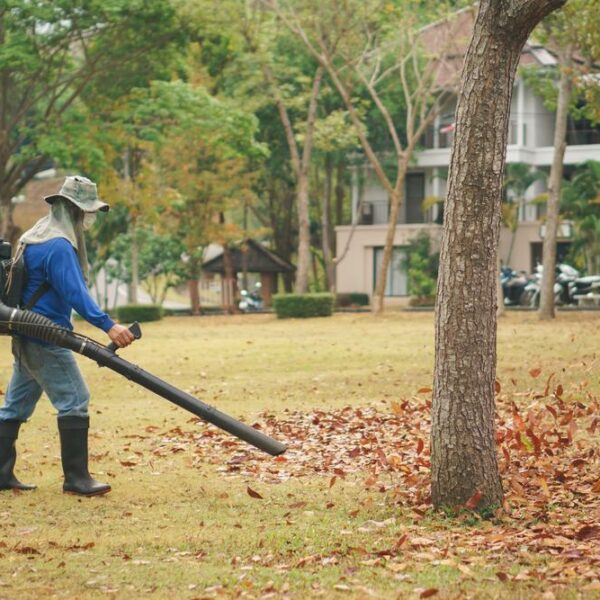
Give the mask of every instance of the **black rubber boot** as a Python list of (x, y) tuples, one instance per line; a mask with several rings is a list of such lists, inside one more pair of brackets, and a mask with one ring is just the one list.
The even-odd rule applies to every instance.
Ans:
[(17, 420), (0, 421), (0, 490), (5, 490), (14, 489), (26, 491), (35, 489), (36, 485), (29, 485), (21, 483), (15, 476), (13, 472), (16, 460), (16, 450), (15, 445), (21, 423)]
[(62, 462), (64, 477), (63, 492), (86, 496), (93, 496), (105, 494), (111, 491), (111, 486), (107, 484), (98, 482), (91, 477), (88, 470), (88, 443), (89, 417), (78, 417), (69, 416), (58, 418), (58, 426), (60, 437)]

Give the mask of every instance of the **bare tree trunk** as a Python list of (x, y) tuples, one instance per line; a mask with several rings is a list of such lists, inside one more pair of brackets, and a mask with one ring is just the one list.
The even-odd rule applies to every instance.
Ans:
[(333, 164), (330, 158), (326, 158), (325, 165), (325, 175), (322, 206), (322, 238), (323, 258), (325, 266), (326, 284), (326, 289), (332, 291), (334, 284), (334, 268), (332, 252), (331, 225), (331, 206), (333, 179)]
[(310, 233), (309, 210), (309, 172), (313, 145), (314, 129), (317, 113), (317, 102), (323, 75), (323, 67), (319, 66), (315, 72), (306, 123), (305, 138), (302, 153), (302, 157), (299, 161), (297, 172), (297, 200), (299, 236), (297, 273), (296, 274), (296, 293), (304, 293), (308, 292), (308, 274), (310, 259)]
[(298, 175), (297, 186), (297, 201), (298, 223), (298, 250), (296, 280), (296, 293), (306, 293), (308, 290), (308, 279), (310, 264), (310, 238), (309, 215), (309, 187), (307, 174), (302, 172)]
[(138, 256), (139, 252), (137, 236), (137, 218), (133, 218), (131, 222), (131, 280), (128, 291), (128, 302), (131, 304), (138, 304), (139, 273), (139, 258)]
[(196, 316), (201, 314), (201, 307), (199, 289), (199, 279), (201, 271), (200, 262), (196, 257), (190, 257), (190, 278), (188, 281), (188, 287), (190, 298), (191, 314)]
[(377, 275), (377, 279), (372, 306), (372, 310), (373, 314), (380, 314), (384, 311), (385, 289), (387, 278), (387, 271), (390, 264), (393, 252), (393, 244), (397, 226), (399, 209), (404, 199), (404, 185), (406, 170), (407, 167), (404, 165), (399, 168), (404, 171), (398, 178), (398, 182), (393, 192), (389, 197), (390, 203), (390, 209), (389, 220), (381, 265)]
[(337, 164), (336, 175), (335, 195), (336, 201), (336, 208), (335, 206), (336, 220), (335, 225), (341, 225), (343, 222), (343, 214), (345, 194), (344, 181), (344, 174), (345, 164), (341, 159)]
[(10, 223), (12, 215), (11, 212), (12, 205), (11, 204), (11, 199), (5, 191), (0, 197), (0, 238), (6, 240), (10, 239)]
[(555, 318), (555, 306), (554, 289), (555, 277), (557, 232), (559, 219), (560, 199), (560, 194), (563, 175), (563, 164), (566, 147), (566, 135), (568, 116), (568, 111), (572, 93), (572, 59), (573, 49), (570, 45), (559, 53), (559, 63), (561, 67), (561, 74), (557, 108), (555, 120), (554, 152), (549, 181), (545, 234), (543, 244), (543, 273), (539, 314), (539, 318), (543, 320)]
[(501, 198), (511, 97), (515, 72), (523, 45), (534, 26), (547, 14), (563, 4), (565, 0), (481, 0), (473, 35), (464, 63), (457, 112), (456, 129), (449, 174), (436, 307), (436, 346), (431, 434), (432, 500), (435, 507), (461, 505), (474, 496), (479, 498), (479, 507), (501, 506), (503, 496), (495, 445), (496, 306), (497, 257), (501, 206)]
[(191, 312), (192, 315), (197, 316), (201, 314), (200, 302), (199, 287), (199, 282), (198, 278), (188, 279), (188, 288), (190, 296)]
[[(128, 286), (128, 303), (133, 304), (137, 304), (138, 300), (139, 275), (138, 262), (137, 227), (138, 226), (137, 217), (134, 213), (131, 217), (129, 225), (129, 230), (131, 237), (131, 280)], [(123, 157), (123, 179), (130, 185), (130, 192), (133, 199), (135, 192), (135, 185), (133, 181), (135, 175), (134, 168), (132, 163), (133, 159), (133, 154), (132, 149), (128, 147), (124, 152)]]
[(506, 265), (509, 266), (511, 265), (513, 251), (518, 229), (520, 214), (520, 201), (517, 210), (516, 221), (515, 225), (510, 227), (510, 231), (511, 235), (510, 241), (509, 248), (506, 260)]
[(263, 72), (269, 84), (274, 95), (279, 114), (284, 130), (290, 154), (292, 166), (296, 177), (296, 193), (299, 235), (296, 280), (296, 293), (304, 293), (308, 292), (308, 275), (310, 267), (309, 195), (309, 173), (314, 137), (314, 129), (317, 113), (318, 98), (324, 70), (320, 65), (315, 71), (306, 121), (306, 129), (301, 153), (298, 147), (291, 119), (280, 90), (271, 71), (267, 65), (263, 65)]
[[(223, 239), (222, 243), (223, 249), (223, 286), (222, 293), (224, 310), (229, 314), (233, 314), (239, 311), (236, 302), (237, 296), (237, 274), (235, 270), (232, 253), (229, 247), (227, 239)], [(224, 212), (219, 212), (219, 224), (224, 225), (226, 221)]]
[(226, 241), (223, 246), (224, 283), (226, 291), (224, 308), (228, 314), (238, 313), (236, 303), (237, 289), (236, 274), (234, 269), (233, 260), (230, 249)]
[[(0, 238), (4, 239), (14, 244), (22, 232), (14, 223), (13, 217), (15, 205), (12, 202), (13, 197), (17, 196), (41, 169), (46, 161), (46, 157), (42, 156), (35, 159), (25, 165), (8, 169), (7, 161), (11, 158), (5, 154), (0, 157)], [(4, 143), (8, 138), (8, 132), (0, 125), (0, 154), (2, 154)]]

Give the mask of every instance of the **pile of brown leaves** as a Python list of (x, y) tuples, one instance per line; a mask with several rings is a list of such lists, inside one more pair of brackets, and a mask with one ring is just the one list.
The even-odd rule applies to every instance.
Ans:
[[(443, 544), (457, 544), (475, 551), (485, 548), (487, 558), (539, 554), (558, 559), (543, 572), (543, 578), (562, 580), (571, 573), (599, 586), (597, 573), (600, 566), (600, 450), (597, 437), (600, 423), (600, 399), (584, 389), (566, 397), (561, 385), (551, 386), (551, 376), (542, 391), (502, 393), (497, 383), (497, 439), (502, 477), (506, 491), (504, 507), (497, 513), (497, 527), (471, 531), (453, 530), (449, 537), (428, 540), (442, 553), (434, 558), (444, 561)], [(162, 455), (183, 450), (193, 454), (197, 463), (225, 464), (218, 469), (228, 475), (272, 483), (308, 476), (325, 476), (331, 488), (340, 479), (357, 478), (368, 492), (385, 494), (386, 501), (407, 507), (417, 526), (430, 509), (430, 463), (429, 438), (431, 401), (429, 388), (422, 388), (414, 397), (378, 407), (347, 407), (332, 411), (290, 412), (285, 415), (262, 414), (254, 427), (290, 446), (285, 456), (270, 458), (211, 426), (184, 432), (180, 427), (161, 434), (153, 454)], [(465, 506), (476, 509), (478, 498), (476, 494)], [(508, 574), (498, 571), (497, 576), (502, 582), (511, 578)], [(247, 492), (256, 499), (263, 497), (249, 487)], [(408, 544), (425, 539), (421, 536), (410, 538)], [(536, 572), (526, 573), (525, 578), (537, 577)]]

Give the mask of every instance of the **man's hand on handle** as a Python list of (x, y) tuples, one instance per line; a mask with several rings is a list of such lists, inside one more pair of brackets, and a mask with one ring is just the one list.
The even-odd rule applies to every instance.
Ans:
[(129, 345), (136, 339), (133, 334), (128, 328), (124, 326), (119, 324), (115, 324), (107, 333), (111, 340), (116, 346), (121, 348), (125, 347)]

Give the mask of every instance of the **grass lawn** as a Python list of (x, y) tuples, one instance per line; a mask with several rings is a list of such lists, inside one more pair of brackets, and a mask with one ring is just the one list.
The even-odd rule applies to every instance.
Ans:
[[(290, 443), (290, 451), (279, 460), (266, 457), (123, 378), (80, 357), (79, 361), (92, 391), (91, 471), (114, 487), (108, 496), (90, 499), (64, 495), (54, 412), (45, 396), (19, 438), (17, 476), (39, 486), (33, 493), (0, 493), (0, 598), (312, 598), (600, 598), (600, 473), (598, 412), (600, 392), (600, 313), (561, 313), (553, 323), (541, 323), (533, 313), (510, 313), (499, 322), (499, 453), (508, 503), (491, 521), (466, 512), (454, 520), (432, 512), (428, 505), (428, 410), (433, 360), (433, 316), (429, 313), (392, 313), (380, 318), (348, 314), (304, 321), (279, 321), (270, 315), (195, 318), (175, 317), (143, 326), (144, 337), (121, 355), (193, 395)], [(0, 387), (6, 385), (10, 374), (10, 339), (1, 337)], [(102, 335), (78, 321), (77, 329), (100, 340)]]

